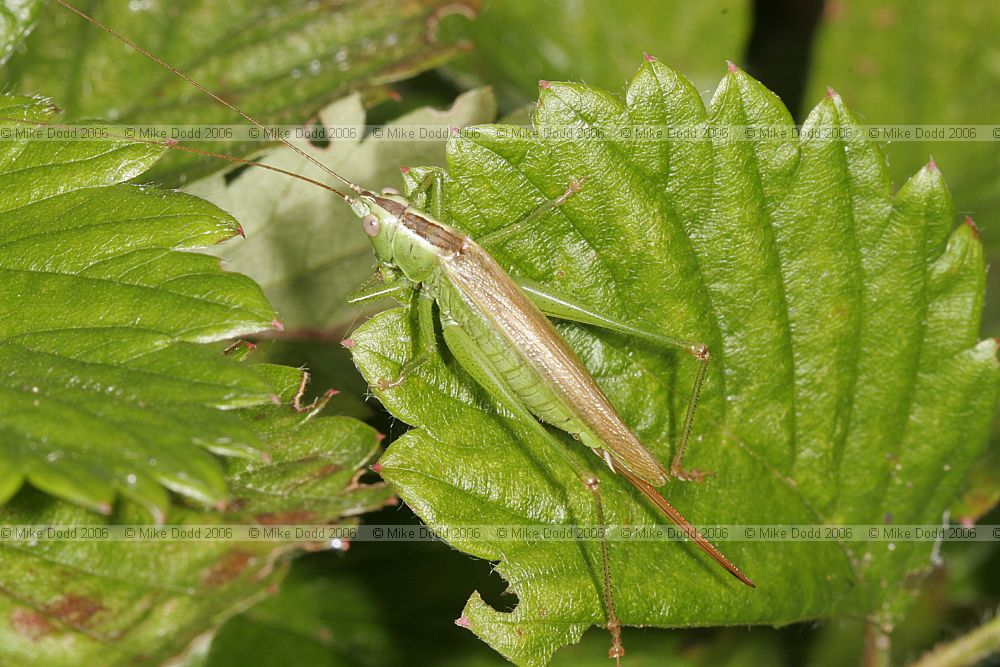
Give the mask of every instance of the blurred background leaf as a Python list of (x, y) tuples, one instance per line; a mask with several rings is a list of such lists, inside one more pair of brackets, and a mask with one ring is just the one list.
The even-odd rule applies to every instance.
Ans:
[(742, 51), (748, 36), (750, 5), (749, 0), (711, 0), (700, 2), (677, 0), (649, 0), (612, 4), (599, 0), (485, 0), (480, 18), (468, 24), (457, 24), (454, 30), (476, 45), (474, 51), (450, 63), (444, 70), (463, 88), (487, 84), (495, 86), (505, 112), (535, 100), (539, 80), (580, 81), (617, 91), (635, 68), (638, 54), (651, 53), (685, 73), (701, 91), (715, 85), (724, 62)]
[(0, 65), (4, 64), (13, 54), (30, 32), (37, 14), (42, 4), (42, 0), (9, 0), (0, 5)]
[[(367, 0), (343, 3), (327, 0), (215, 1), (103, 0), (79, 7), (266, 124), (296, 124), (304, 121), (330, 101), (360, 91), (371, 104), (388, 98), (390, 84), (440, 64), (458, 54), (464, 47), (439, 40), (428, 21), (445, 7), (465, 7), (469, 16), (475, 16), (475, 0)], [(6, 66), (8, 86), (26, 92), (44, 91), (58, 100), (70, 119), (97, 118), (123, 123), (166, 125), (243, 124), (235, 113), (55, 2), (46, 2), (27, 46)], [(217, 168), (222, 164), (175, 153), (153, 172), (171, 183)], [(262, 148), (261, 142), (204, 142), (198, 148), (242, 155)]]

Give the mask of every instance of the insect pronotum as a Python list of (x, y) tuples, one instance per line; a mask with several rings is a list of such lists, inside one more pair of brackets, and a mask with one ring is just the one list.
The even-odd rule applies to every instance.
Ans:
[[(347, 187), (347, 191), (260, 163), (227, 156), (209, 155), (275, 170), (325, 188), (346, 202), (360, 219), (363, 232), (370, 238), (385, 284), (353, 299), (358, 302), (396, 292), (417, 293), (418, 332), (425, 345), (436, 345), (433, 306), (437, 305), (445, 343), (460, 364), (498, 403), (538, 430), (574, 471), (593, 499), (599, 524), (605, 524), (599, 478), (570, 455), (542, 422), (568, 433), (592, 449), (612, 471), (624, 477), (706, 554), (749, 587), (755, 585), (656, 491), (672, 476), (700, 481), (705, 473), (681, 467), (710, 355), (706, 346), (611, 320), (534, 285), (516, 283), (485, 250), (466, 234), (412, 207), (404, 197), (388, 189), (379, 194), (359, 186), (279, 136), (280, 141)], [(684, 351), (700, 362), (669, 473), (631, 431), (546, 315), (643, 337)], [(267, 129), (251, 116), (134, 42), (61, 0), (55, 1), (135, 49), (267, 133)], [(606, 627), (611, 635), (610, 657), (618, 660), (624, 655), (620, 621), (614, 607), (612, 576), (606, 540), (600, 542)], [(396, 379), (382, 382), (383, 390), (397, 385), (429, 355), (425, 348), (405, 365)], [(581, 188), (580, 182), (573, 181), (565, 193), (542, 208), (559, 206)], [(199, 150), (171, 145), (201, 154)]]

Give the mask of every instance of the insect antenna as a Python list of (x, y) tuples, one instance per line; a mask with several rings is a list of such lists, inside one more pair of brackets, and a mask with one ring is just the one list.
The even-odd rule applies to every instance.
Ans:
[[(277, 135), (240, 108), (229, 102), (208, 88), (117, 31), (78, 9), (65, 0), (54, 0), (58, 3), (100, 29), (106, 32), (172, 73), (237, 114), (264, 132), (266, 136), (273, 137), (325, 172), (343, 183), (356, 193), (363, 193), (363, 189), (324, 164), (314, 157), (282, 137)], [(218, 157), (254, 166), (261, 166), (288, 175), (295, 175), (290, 172), (255, 162), (179, 146), (175, 144), (173, 147), (190, 152), (199, 153), (207, 156)], [(351, 202), (344, 194), (329, 187), (324, 186), (340, 195), (346, 201)], [(301, 179), (317, 184), (318, 182), (301, 176)]]
[(353, 201), (351, 197), (330, 185), (295, 172), (261, 162), (230, 155), (212, 152), (181, 145), (175, 141), (169, 141), (164, 143), (154, 142), (160, 145), (165, 145), (170, 148), (204, 156), (221, 159), (243, 165), (262, 168), (288, 176), (311, 184), (332, 192), (349, 204)]
[[(329, 191), (335, 194), (350, 205), (353, 201), (348, 195), (329, 185), (295, 172), (272, 165), (257, 161), (230, 155), (212, 152), (181, 145), (177, 141), (172, 139), (163, 141), (116, 135), (112, 135), (112, 139), (142, 144), (153, 145), (219, 159), (243, 165), (257, 167), (279, 173), (300, 180)], [(45, 123), (34, 121), (32, 125), (44, 127), (63, 128), (72, 127), (63, 124)], [(25, 119), (14, 117), (8, 117), (0, 116), (0, 122), (22, 123)]]

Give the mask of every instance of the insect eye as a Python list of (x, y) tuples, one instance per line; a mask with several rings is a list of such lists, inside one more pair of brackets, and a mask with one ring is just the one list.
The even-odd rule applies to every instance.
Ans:
[(380, 222), (378, 218), (371, 214), (367, 214), (362, 219), (362, 226), (364, 231), (368, 236), (373, 238), (379, 234), (380, 228)]

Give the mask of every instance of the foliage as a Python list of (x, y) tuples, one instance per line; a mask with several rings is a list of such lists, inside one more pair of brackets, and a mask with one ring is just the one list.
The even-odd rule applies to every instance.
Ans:
[[(405, 180), (412, 199), (472, 233), (508, 268), (619, 319), (705, 340), (715, 353), (690, 462), (720, 474), (702, 485), (671, 484), (669, 498), (696, 523), (939, 522), (947, 506), (973, 521), (996, 503), (996, 455), (976, 465), (997, 393), (995, 343), (976, 342), (983, 297), (983, 257), (975, 227), (956, 218), (941, 173), (990, 238), (992, 143), (889, 144), (888, 164), (872, 141), (821, 138), (863, 122), (990, 122), (997, 103), (990, 66), (995, 11), (830, 1), (814, 47), (808, 106), (832, 84), (863, 116), (859, 122), (833, 92), (812, 109), (803, 140), (575, 141), (520, 136), (488, 126), (449, 143), (446, 171), (413, 168)], [(386, 501), (386, 489), (360, 486), (355, 475), (374, 449), (373, 431), (356, 421), (290, 409), (304, 402), (298, 371), (221, 355), (221, 340), (290, 325), (280, 346), (265, 345), (264, 359), (333, 364), (318, 386), (351, 387), (336, 343), (358, 315), (340, 302), (372, 263), (352, 215), (326, 194), (250, 170), (193, 186), (242, 221), (251, 241), (211, 250), (264, 288), (196, 253), (240, 231), (234, 217), (191, 197), (124, 184), (136, 178), (176, 184), (219, 167), (175, 152), (158, 165), (159, 146), (122, 142), (4, 142), (0, 200), (0, 472), (6, 522), (94, 524), (169, 520), (175, 523), (264, 522), (277, 518), (340, 522)], [(447, 85), (494, 84), (503, 110), (532, 99), (537, 78), (589, 81), (543, 88), (534, 116), (535, 127), (616, 130), (633, 123), (785, 128), (792, 123), (784, 107), (748, 75), (731, 70), (706, 110), (700, 98), (724, 56), (737, 60), (751, 26), (747, 3), (637, 4), (608, 10), (595, 4), (485, 3), (481, 21), (464, 26), (478, 2), (357, 2), (328, 13), (324, 2), (163, 3), (138, 0), (126, 12), (96, 1), (86, 9), (268, 123), (302, 123), (329, 101), (359, 91), (317, 117), (361, 129), (370, 106), (378, 119), (393, 117), (391, 83), (445, 63), (473, 43), (479, 52), (408, 85), (415, 99), (451, 103)], [(989, 548), (949, 551), (948, 589), (940, 569), (910, 605), (931, 564), (929, 543), (723, 543), (719, 545), (759, 583), (757, 591), (744, 591), (686, 544), (613, 543), (612, 566), (619, 610), (626, 623), (677, 627), (837, 619), (808, 640), (813, 665), (856, 659), (865, 620), (914, 652), (956, 625), (944, 610), (983, 604)], [(3, 661), (39, 663), (198, 661), (221, 622), (276, 590), (298, 545), (40, 543), (3, 545)], [(390, 435), (412, 425), (382, 459), (382, 471), (424, 520), (436, 527), (467, 523), (587, 523), (594, 519), (588, 496), (533, 430), (501, 414), (440, 345), (441, 355), (397, 388), (376, 392), (395, 417), (371, 417)], [(429, 664), (468, 664), (471, 649), (446, 622), (470, 589), (455, 562), (424, 561), (427, 552), (392, 544), (352, 550), (347, 579), (316, 565), (300, 569), (281, 596), (227, 625), (207, 660), (214, 666), (265, 653), (259, 641), (285, 635), (288, 656), (338, 665), (345, 641), (376, 665), (420, 657)], [(32, 93), (54, 94), (70, 116), (162, 124), (236, 123), (236, 116), (52, 3), (7, 0), (0, 11), (0, 41), (8, 84), (30, 96), (5, 98), (4, 123), (27, 127), (57, 119)], [(518, 599), (498, 595), (495, 575), (465, 609), (467, 625), (518, 664), (538, 664), (603, 619), (595, 544), (454, 541), (452, 546), (494, 562)], [(669, 460), (693, 371), (690, 359), (588, 327), (559, 326), (615, 403), (661, 460)], [(625, 636), (632, 664), (680, 653), (689, 664), (753, 664), (804, 639), (759, 628), (748, 638), (720, 630), (710, 651), (686, 635)], [(443, 165), (441, 143), (405, 145), (354, 139), (311, 148), (320, 159), (373, 189), (392, 182), (399, 163)], [(395, 307), (354, 334), (356, 361), (370, 382), (394, 376), (412, 352), (410, 314)], [(493, 96), (481, 91), (461, 97), (445, 117), (423, 109), (399, 123), (478, 124), (493, 119)], [(600, 470), (613, 523), (663, 522), (618, 479)], [(608, 92), (645, 49), (679, 66), (695, 84), (655, 60), (644, 64), (621, 98)], [(600, 631), (554, 660), (605, 662)], [(584, 189), (528, 226), (515, 221), (563, 193), (572, 177)], [(450, 597), (429, 584), (398, 605), (390, 599), (413, 581), (441, 581), (447, 571)], [(357, 394), (321, 404), (352, 415), (371, 415)], [(196, 147), (255, 154), (262, 145), (221, 143)], [(300, 163), (277, 150), (266, 157), (299, 171)], [(426, 188), (425, 175), (441, 175), (443, 187)], [(976, 480), (959, 499), (970, 466)], [(593, 468), (600, 463), (567, 440)]]
[[(351, 517), (384, 504), (389, 494), (381, 485), (367, 486), (357, 484), (358, 471), (378, 448), (375, 431), (357, 421), (339, 417), (314, 417), (317, 410), (298, 412), (288, 405), (298, 392), (301, 372), (283, 368), (264, 368), (283, 404), (241, 410), (254, 422), (272, 459), (268, 464), (249, 464), (233, 458), (225, 471), (233, 497), (225, 513), (175, 506), (170, 513), (170, 539), (6, 540), (0, 548), (3, 564), (0, 603), (0, 663), (49, 666), (88, 664), (115, 665), (158, 664), (176, 655), (197, 652), (222, 621), (275, 592), (287, 570), (289, 557), (304, 548), (313, 551), (330, 546), (301, 540), (239, 542), (216, 539), (179, 539), (174, 531), (201, 531), (223, 524), (353, 523)], [(28, 489), (2, 511), (4, 524), (51, 524), (70, 529), (98, 531), (113, 524), (142, 524), (146, 519), (140, 507), (121, 503), (107, 519)]]
[[(446, 8), (464, 5), (450, 0), (420, 0), (416, 2), (371, 0), (343, 5), (331, 13), (328, 3), (298, 0), (214, 2), (210, 0), (175, 2), (134, 0), (124, 12), (118, 0), (86, 3), (87, 12), (263, 122), (275, 125), (300, 123), (330, 101), (361, 90), (372, 105), (391, 96), (390, 84), (442, 63), (462, 51), (462, 46), (437, 40), (431, 18)], [(233, 126), (240, 120), (233, 112), (168, 71), (53, 2), (49, 2), (24, 51), (7, 66), (8, 81), (22, 91), (52, 95), (73, 119), (100, 118), (125, 123), (171, 127), (218, 125)], [(175, 154), (153, 173), (171, 183), (216, 169), (217, 164)], [(242, 155), (259, 150), (261, 142), (231, 140), (209, 141), (202, 135), (198, 149)]]
[[(702, 523), (936, 523), (982, 449), (998, 385), (995, 341), (976, 342), (984, 278), (981, 249), (970, 225), (954, 226), (954, 213), (940, 173), (932, 163), (918, 173), (893, 197), (881, 153), (867, 139), (831, 140), (859, 123), (835, 94), (824, 99), (811, 113), (803, 140), (769, 138), (793, 135), (788, 111), (767, 90), (738, 70), (725, 76), (707, 112), (692, 84), (664, 65), (654, 60), (640, 68), (622, 99), (583, 84), (555, 84), (542, 90), (533, 121), (542, 138), (513, 139), (501, 128), (479, 128), (451, 142), (443, 198), (447, 219), (480, 238), (502, 238), (486, 247), (511, 272), (543, 283), (611, 317), (646, 327), (669, 321), (671, 334), (707, 342), (715, 357), (697, 421), (694, 466), (718, 471), (719, 477), (699, 486), (673, 484), (670, 501)], [(445, 355), (421, 367), (399, 387), (380, 391), (377, 380), (394, 377), (412, 352), (406, 310), (396, 308), (372, 319), (353, 335), (358, 365), (389, 411), (416, 428), (396, 441), (381, 461), (382, 474), (429, 525), (590, 523), (595, 520), (588, 493), (536, 432), (505, 417)], [(907, 606), (914, 574), (928, 567), (931, 544), (755, 543), (726, 543), (726, 551), (760, 586), (751, 592), (703, 562), (693, 550), (655, 543), (612, 543), (617, 608), (624, 621), (632, 625), (775, 624), (840, 615), (873, 614), (888, 626)], [(557, 647), (577, 640), (588, 625), (604, 623), (594, 544), (454, 541), (452, 545), (497, 564), (520, 601), (513, 613), (495, 612), (474, 596), (464, 612), (474, 631), (517, 664), (543, 664)], [(567, 325), (561, 329), (631, 426), (660, 459), (668, 461), (695, 364), (616, 336)], [(601, 130), (611, 138), (628, 124), (712, 128), (762, 126), (787, 132), (755, 140), (565, 140), (557, 130)], [(659, 518), (619, 480), (605, 473), (602, 482), (612, 524), (647, 524)], [(527, 227), (514, 222), (562, 194), (571, 178), (584, 183), (582, 191)]]

